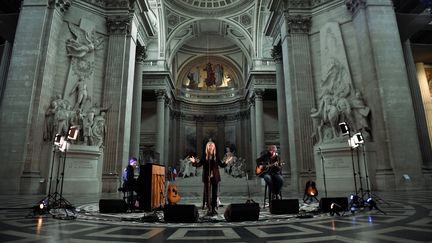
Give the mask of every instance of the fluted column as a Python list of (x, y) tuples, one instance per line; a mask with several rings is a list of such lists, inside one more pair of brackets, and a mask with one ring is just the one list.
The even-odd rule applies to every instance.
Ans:
[(157, 132), (156, 146), (156, 150), (160, 155), (160, 159), (159, 163), (163, 163), (164, 155), (163, 157), (164, 149), (164, 138), (165, 124), (164, 120), (165, 114), (165, 105), (166, 91), (164, 90), (157, 90), (156, 92), (157, 104), (157, 108), (156, 112), (157, 118), (157, 129), (156, 134)]
[(288, 137), (288, 126), (286, 104), (285, 89), (282, 56), (282, 50), (281, 46), (275, 46), (272, 51), (272, 56), (275, 62), (276, 69), (277, 97), (278, 119), (279, 134), (280, 152), (281, 159), (286, 163), (283, 169), (284, 174), (287, 175), (290, 173), (290, 165)]
[(255, 162), (255, 161), (259, 155), (257, 151), (256, 150), (256, 124), (255, 105), (255, 97), (251, 97), (249, 101), (250, 109), (250, 123), (251, 132), (250, 130), (251, 136), (250, 135), (251, 142), (251, 156), (253, 161)]
[(171, 101), (167, 96), (165, 99), (165, 108), (164, 113), (165, 111), (164, 118), (164, 150), (163, 160), (161, 160), (161, 164), (168, 166), (169, 162), (170, 164), (171, 162), (167, 160), (169, 160), (169, 142), (171, 134), (170, 133), (170, 119), (171, 121), (170, 114), (170, 105)]
[(264, 138), (264, 132), (263, 117), (264, 113), (263, 108), (263, 97), (264, 91), (259, 89), (255, 91), (255, 114), (256, 134), (256, 155), (259, 156), (261, 152), (265, 149), (264, 147), (265, 143)]
[(300, 173), (308, 170), (314, 168), (313, 147), (313, 143), (311, 137), (311, 132), (313, 128), (310, 114), (311, 108), (315, 106), (311, 63), (309, 35), (308, 34), (311, 24), (311, 17), (302, 15), (290, 15), (285, 12), (284, 19), (281, 31), (282, 39), (282, 45), (286, 103), (288, 127), (288, 137), (291, 172), (291, 188), (294, 190), (302, 190), (299, 186), (299, 181)]
[(143, 63), (146, 56), (146, 52), (145, 47), (138, 45), (136, 51), (135, 71), (134, 82), (132, 111), (132, 120), (131, 133), (130, 152), (130, 156), (138, 158), (139, 156), (140, 145), (141, 129), (141, 115), (142, 95)]
[[(416, 93), (415, 90), (412, 90), (413, 96), (413, 100), (415, 105), (414, 109), (416, 113), (417, 122), (419, 134), (421, 149), (422, 147), (423, 162), (422, 167), (424, 172), (428, 173), (432, 173), (432, 158), (431, 153), (432, 135), (432, 103), (430, 89), (427, 78), (425, 70), (424, 63), (416, 63), (417, 77), (419, 90), (418, 88)], [(415, 103), (416, 99), (420, 99), (421, 103)], [(406, 66), (409, 68), (409, 65)]]
[[(408, 40), (403, 43), (403, 49), (407, 70), (411, 93), (413, 98), (414, 110), (416, 118), (416, 122), (422, 155), (423, 167), (423, 172), (428, 173), (432, 173), (432, 150), (431, 146), (432, 142), (432, 103), (430, 91), (423, 63), (414, 63), (414, 59), (412, 53), (410, 41)], [(425, 132), (427, 129), (428, 133)]]
[(132, 16), (111, 16), (106, 19), (108, 34), (109, 34), (108, 41), (105, 82), (104, 87), (103, 104), (112, 104), (112, 105), (106, 116), (107, 131), (105, 141), (104, 154), (103, 173), (102, 177), (103, 181), (103, 192), (109, 192), (117, 191), (119, 181), (118, 178), (121, 174), (122, 169), (127, 163), (129, 155), (132, 112), (132, 100), (130, 96), (133, 92), (136, 44), (136, 26), (132, 20)]

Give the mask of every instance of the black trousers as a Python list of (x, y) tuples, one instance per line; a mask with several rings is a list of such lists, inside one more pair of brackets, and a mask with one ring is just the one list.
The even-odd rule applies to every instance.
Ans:
[[(218, 185), (219, 182), (217, 181), (212, 177), (210, 180), (210, 186), (208, 186), (208, 181), (205, 181), (204, 184), (204, 191), (205, 203), (206, 203), (208, 207), (209, 202), (211, 207), (213, 209), (215, 209), (217, 205), (217, 201)], [(210, 194), (208, 190), (212, 191), (211, 192), (211, 194)], [(209, 195), (211, 195), (211, 198), (209, 198)]]

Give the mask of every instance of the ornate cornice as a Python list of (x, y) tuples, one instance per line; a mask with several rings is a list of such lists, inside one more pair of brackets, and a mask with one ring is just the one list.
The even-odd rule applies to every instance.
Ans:
[(271, 51), (271, 55), (273, 58), (276, 64), (277, 63), (281, 63), (282, 61), (282, 48), (279, 44), (278, 46), (274, 46), (272, 50)]
[(114, 17), (108, 17), (106, 18), (106, 22), (108, 34), (113, 35), (118, 35), (129, 34), (130, 32), (131, 23), (132, 17), (130, 16), (118, 16)]
[(352, 12), (350, 13), (355, 13), (357, 11), (361, 8), (364, 8), (366, 4), (366, 0), (345, 0), (345, 5), (346, 5), (348, 10)]
[(284, 13), (285, 17), (288, 24), (290, 34), (291, 33), (308, 33), (310, 29), (311, 25), (311, 18), (310, 16), (300, 15), (290, 15), (286, 12)]
[(146, 46), (137, 45), (136, 48), (136, 61), (139, 62), (144, 62), (144, 61), (147, 57), (147, 50)]
[(287, 0), (285, 4), (285, 9), (300, 8), (305, 8), (310, 7), (310, 1), (306, 0)]
[(60, 10), (60, 11), (64, 13), (65, 12), (69, 9), (72, 3), (72, 0), (50, 0), (49, 2), (49, 6), (54, 6)]

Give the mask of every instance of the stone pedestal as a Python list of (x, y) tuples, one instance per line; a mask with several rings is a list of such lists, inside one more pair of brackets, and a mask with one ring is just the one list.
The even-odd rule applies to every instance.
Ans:
[[(64, 164), (65, 165), (63, 187), (63, 194), (101, 193), (102, 185), (102, 166), (103, 156), (98, 146), (71, 145), (66, 153), (62, 153), (58, 152), (55, 159), (53, 169), (53, 179), (51, 187), (51, 192), (55, 192), (58, 167), (60, 165), (59, 176), (60, 180)], [(58, 193), (61, 189), (61, 181), (58, 186)]]
[[(372, 143), (364, 146), (353, 149), (343, 142), (320, 145), (316, 145), (314, 148), (314, 153), (316, 173), (316, 182), (317, 188), (321, 196), (325, 198), (324, 177), (324, 172), (328, 196), (335, 192), (355, 193), (355, 182), (357, 185), (357, 189), (359, 192), (361, 187), (365, 193), (368, 187), (373, 191), (375, 187), (375, 183), (370, 184), (375, 180), (375, 173), (370, 173), (376, 170), (376, 151), (370, 148), (374, 147)], [(353, 165), (355, 170), (353, 172)], [(354, 183), (354, 177), (356, 178)]]

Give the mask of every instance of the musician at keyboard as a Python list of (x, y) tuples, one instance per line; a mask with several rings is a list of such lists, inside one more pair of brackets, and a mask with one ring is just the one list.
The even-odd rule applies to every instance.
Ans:
[(271, 195), (276, 198), (278, 194), (279, 196), (283, 185), (283, 178), (281, 172), (282, 171), (281, 166), (281, 162), (277, 152), (277, 147), (274, 145), (269, 145), (266, 151), (260, 154), (262, 155), (255, 161), (257, 162), (256, 173), (259, 177), (263, 178), (269, 187)]

